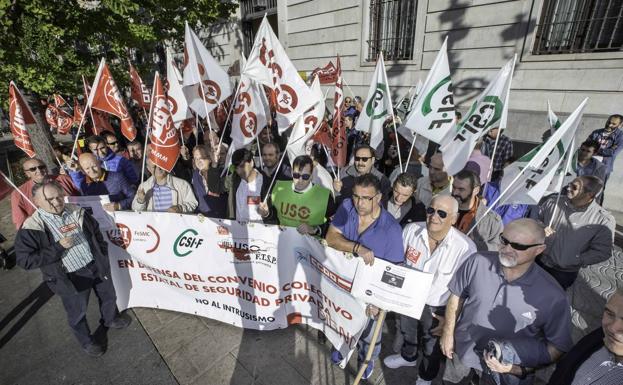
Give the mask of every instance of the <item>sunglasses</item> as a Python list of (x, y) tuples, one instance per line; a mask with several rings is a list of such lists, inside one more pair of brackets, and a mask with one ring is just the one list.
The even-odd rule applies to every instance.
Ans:
[(293, 179), (298, 179), (300, 178), (304, 180), (309, 180), (311, 176), (310, 174), (303, 174), (294, 172), (292, 175)]
[(508, 245), (515, 250), (522, 251), (524, 251), (530, 248), (537, 246), (544, 245), (540, 243), (528, 245), (523, 244), (509, 241), (508, 239), (503, 236), (503, 234), (500, 234), (499, 238), (502, 245)]
[(31, 168), (24, 169), (24, 171), (31, 172), (33, 172), (38, 169), (38, 170), (42, 171), (47, 169), (47, 166), (45, 165), (38, 165), (40, 166), (29, 167)]
[(354, 158), (356, 162), (366, 162), (371, 159), (373, 158), (371, 157), (359, 157), (355, 156), (355, 158)]
[(107, 145), (117, 145), (118, 143), (118, 141), (113, 141), (115, 142), (107, 142)]
[(427, 207), (426, 210), (426, 214), (429, 215), (433, 215), (435, 212), (441, 219), (445, 219), (448, 215), (448, 214), (446, 211), (438, 209), (436, 209), (432, 207)]

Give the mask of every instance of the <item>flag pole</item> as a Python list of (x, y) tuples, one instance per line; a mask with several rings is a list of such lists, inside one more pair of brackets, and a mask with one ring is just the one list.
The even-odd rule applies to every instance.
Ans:
[(401, 168), (401, 173), (405, 171), (408, 169), (408, 165), (410, 161), (413, 150), (414, 149), (417, 136), (418, 135), (414, 133), (413, 136), (414, 134), (412, 141), (410, 149), (406, 162), (404, 171)]
[[(270, 184), (267, 190), (266, 196), (265, 197), (262, 203), (266, 203), (269, 196), (272, 188), (275, 182), (276, 178), (281, 166), (287, 152), (285, 149), (278, 164), (275, 170)], [(261, 158), (261, 153), (260, 155), (260, 160)]]
[(374, 330), (371, 339), (368, 350), (365, 357), (364, 361), (361, 365), (359, 369), (356, 377), (352, 385), (358, 385), (372, 357), (376, 342), (381, 332), (384, 322), (386, 314), (386, 310), (379, 310), (376, 321)]
[[(259, 156), (260, 168), (263, 168), (263, 162), (261, 154), (261, 145), (259, 139), (259, 133), (256, 133), (256, 138), (258, 154)], [(219, 146), (220, 148), (220, 145)]]
[[(99, 66), (94, 84), (94, 86), (90, 91), (87, 96), (87, 102), (85, 108), (85, 112), (88, 108), (90, 112), (90, 107), (93, 101), (93, 96), (97, 88), (97, 83), (99, 82), (99, 78), (105, 62), (104, 59), (102, 59)], [(81, 119), (76, 135), (73, 146), (71, 156), (73, 160), (78, 140), (85, 118), (86, 114), (83, 112)], [(83, 78), (83, 85), (85, 85), (84, 80), (84, 75)], [(93, 119), (93, 124), (95, 128), (95, 122)], [(92, 116), (92, 110), (91, 113)]]
[[(222, 144), (227, 124), (229, 121), (230, 116), (233, 109), (235, 105), (237, 96), (238, 96), (242, 82), (241, 80), (236, 88), (236, 91), (233, 100), (230, 107), (229, 107), (227, 116), (225, 122), (225, 127), (223, 127), (223, 131), (220, 136), (218, 148), (220, 149), (221, 144)], [(245, 62), (245, 66), (246, 68), (246, 64)], [(243, 70), (244, 72), (244, 67)]]
[(0, 173), (2, 176), (12, 188), (16, 190), (36, 211), (37, 209), (37, 208), (30, 198), (28, 198), (4, 173), (0, 169)]
[(483, 183), (481, 180), (481, 184), (484, 184), (484, 188), (482, 194), (483, 198), (484, 196), (485, 198), (488, 185), (489, 180), (490, 181), (492, 174), (494, 165), (494, 161), (496, 153), (498, 146), (499, 139), (502, 134), (502, 130), (498, 127), (498, 134), (495, 141), (490, 161), (490, 165), (489, 169), (487, 173), (487, 180)]
[[(144, 178), (146, 163), (147, 155), (146, 150), (150, 135), (151, 127), (151, 123), (149, 117), (147, 122), (147, 126), (145, 140), (143, 155), (143, 159), (141, 173), (141, 180), (139, 186), (144, 182)], [(154, 104), (154, 97), (155, 87), (156, 86), (152, 87), (152, 92), (150, 106), (150, 112), (149, 116), (150, 118), (153, 112)], [(156, 83), (156, 81), (158, 74), (157, 70), (154, 77), (154, 86)]]
[(355, 95), (351, 88), (345, 80), (346, 79), (342, 78), (342, 81), (346, 86), (351, 94), (351, 97), (354, 98), (355, 98)]
[[(330, 154), (329, 154), (327, 149), (325, 145), (323, 144), (321, 144), (321, 145), (324, 150), (326, 154), (328, 159), (330, 159)], [(334, 175), (337, 180), (338, 178), (338, 177), (335, 171), (336, 170), (332, 170)]]
[(203, 86), (203, 79), (201, 78), (199, 83), (201, 91), (201, 96), (204, 106), (204, 108), (206, 112), (206, 119), (208, 123), (208, 126), (211, 131), (213, 131), (211, 124), (209, 120), (209, 113), (206, 100), (205, 99), (205, 94)]

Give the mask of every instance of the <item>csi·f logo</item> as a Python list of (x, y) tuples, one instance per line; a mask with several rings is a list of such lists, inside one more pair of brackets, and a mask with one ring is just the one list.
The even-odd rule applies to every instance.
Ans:
[[(387, 85), (382, 83), (377, 83), (376, 89), (374, 94), (368, 103), (366, 107), (366, 114), (372, 119), (378, 119), (383, 118), (387, 115), (388, 111), (385, 107), (385, 103), (384, 99), (387, 92)], [(376, 112), (380, 105), (382, 112)]]
[(198, 248), (203, 243), (204, 239), (198, 236), (198, 232), (193, 229), (186, 229), (178, 236), (174, 243), (173, 247), (173, 251), (176, 256), (180, 257), (184, 257), (188, 255)]

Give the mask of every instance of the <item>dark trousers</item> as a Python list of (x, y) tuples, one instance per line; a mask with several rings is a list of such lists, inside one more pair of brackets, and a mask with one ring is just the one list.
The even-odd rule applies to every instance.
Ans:
[(419, 368), (419, 376), (422, 380), (431, 381), (437, 377), (443, 357), (439, 343), (439, 337), (432, 335), (431, 330), (438, 326), (439, 321), (431, 315), (434, 313), (443, 316), (445, 313), (445, 306), (441, 307), (435, 307), (426, 305), (423, 310), (420, 320), (402, 315), (400, 326), (404, 341), (401, 350), (401, 356), (406, 360), (411, 362), (416, 361), (418, 357), (418, 353), (422, 353), (422, 359)]
[(547, 266), (539, 261), (537, 259), (537, 263), (555, 279), (561, 286), (565, 290), (569, 288), (574, 283), (578, 276), (578, 272), (571, 272), (561, 271), (551, 267)]
[(79, 342), (83, 347), (93, 342), (86, 316), (91, 289), (93, 288), (98, 299), (101, 316), (100, 323), (108, 325), (117, 317), (118, 313), (116, 305), (116, 295), (112, 281), (109, 277), (103, 280), (98, 277), (95, 263), (92, 263), (74, 272), (68, 274), (69, 278), (78, 292), (72, 295), (62, 295), (61, 298), (66, 312), (69, 325)]

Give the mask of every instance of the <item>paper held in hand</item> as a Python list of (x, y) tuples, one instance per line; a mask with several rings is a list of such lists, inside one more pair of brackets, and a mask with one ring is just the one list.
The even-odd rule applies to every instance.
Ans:
[(433, 274), (422, 272), (402, 266), (398, 266), (377, 258), (371, 267), (360, 262), (356, 272), (351, 292), (356, 298), (385, 310), (403, 314), (416, 319), (420, 318), (432, 284)]

